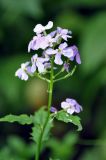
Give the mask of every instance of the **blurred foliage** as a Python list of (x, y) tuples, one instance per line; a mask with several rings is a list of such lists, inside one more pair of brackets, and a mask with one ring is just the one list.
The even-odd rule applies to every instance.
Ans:
[[(106, 127), (105, 129), (106, 113), (106, 44), (105, 46), (106, 38), (106, 0), (57, 0), (24, 0), (20, 1), (14, 0), (1, 0), (0, 3), (0, 67), (0, 112), (1, 116), (10, 113), (31, 113), (42, 105), (47, 103), (47, 94), (46, 92), (47, 88), (46, 84), (41, 81), (35, 80), (33, 79), (28, 82), (23, 82), (18, 79), (14, 76), (15, 70), (19, 67), (21, 63), (26, 61), (32, 55), (27, 53), (27, 46), (30, 40), (34, 34), (32, 30), (37, 23), (41, 23), (46, 24), (49, 20), (53, 20), (55, 27), (60, 26), (65, 28), (69, 28), (73, 33), (73, 38), (70, 42), (71, 45), (76, 44), (78, 47), (81, 55), (82, 63), (78, 68), (75, 74), (71, 79), (63, 81), (57, 83), (54, 89), (53, 106), (57, 106), (59, 110), (60, 101), (64, 100), (67, 96), (72, 97), (77, 99), (79, 103), (83, 105), (83, 111), (80, 116), (81, 116), (83, 127), (84, 128), (80, 136), (84, 139), (91, 139), (93, 140), (98, 138), (102, 141), (106, 142)], [(90, 146), (84, 145), (83, 143), (78, 146), (78, 149), (73, 149), (66, 144), (65, 140), (59, 141), (57, 136), (56, 140), (51, 140), (51, 153), (55, 159), (62, 158), (61, 154), (68, 159), (93, 160), (97, 159), (105, 160), (106, 158), (105, 149), (104, 144), (98, 146), (94, 144)], [(11, 149), (11, 145), (6, 145), (0, 152), (1, 157), (8, 155), (3, 160), (11, 158), (13, 152), (16, 159), (20, 160), (24, 160), (30, 159), (30, 156), (28, 157), (21, 156), (17, 158), (18, 151), (14, 152)], [(56, 129), (54, 133), (60, 137), (63, 136), (64, 132), (72, 128), (64, 125), (57, 124)], [(6, 135), (9, 131), (5, 126), (0, 133), (1, 138)], [(71, 142), (71, 137), (77, 136), (73, 134), (73, 135), (67, 140)], [(27, 134), (26, 132), (21, 136), (25, 136)], [(76, 144), (78, 142), (76, 137), (75, 142)], [(12, 138), (11, 143), (15, 141)], [(14, 125), (12, 130), (15, 130)]]
[(51, 153), (52, 157), (56, 158), (57, 157), (61, 159), (61, 160), (65, 160), (63, 159), (68, 160), (70, 158), (70, 154), (72, 158), (73, 157), (75, 146), (76, 142), (77, 144), (78, 139), (78, 135), (75, 135), (77, 134), (71, 132), (70, 134), (70, 132), (66, 134), (62, 140), (60, 140), (56, 138), (52, 138), (48, 143), (48, 145), (51, 149)]
[(16, 136), (10, 136), (9, 138), (8, 136), (7, 142), (8, 143), (1, 148), (3, 149), (0, 149), (0, 160), (8, 160), (6, 159), (11, 160), (28, 160), (34, 156), (35, 152), (35, 144), (32, 143), (28, 144), (21, 138)]

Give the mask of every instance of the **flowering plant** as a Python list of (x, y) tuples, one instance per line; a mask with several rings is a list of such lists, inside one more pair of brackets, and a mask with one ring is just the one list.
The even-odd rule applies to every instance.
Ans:
[[(35, 36), (33, 38), (29, 43), (28, 48), (28, 52), (35, 51), (36, 53), (32, 56), (30, 61), (21, 64), (21, 67), (16, 71), (15, 76), (16, 76), (22, 80), (28, 81), (29, 77), (36, 77), (45, 81), (48, 83), (48, 105), (47, 107), (43, 107), (34, 114), (29, 116), (24, 114), (18, 116), (14, 115), (8, 115), (2, 118), (0, 118), (0, 121), (15, 122), (17, 122), (23, 125), (25, 124), (30, 125), (28, 124), (33, 124), (31, 136), (34, 141), (37, 144), (35, 145), (36, 151), (35, 156), (35, 160), (39, 160), (40, 153), (44, 144), (45, 140), (46, 142), (49, 137), (49, 134), (52, 127), (53, 127), (53, 123), (54, 119), (65, 122), (66, 123), (72, 123), (78, 127), (78, 130), (81, 130), (82, 128), (80, 121), (80, 118), (73, 113), (78, 113), (83, 110), (82, 109), (81, 105), (79, 105), (77, 101), (71, 98), (66, 98), (66, 100), (62, 102), (61, 103), (61, 108), (59, 111), (54, 107), (52, 105), (52, 101), (53, 87), (55, 83), (61, 80), (67, 79), (73, 75), (76, 69), (76, 64), (72, 69), (71, 64), (71, 62), (74, 61), (78, 64), (81, 64), (80, 53), (79, 55), (78, 49), (75, 45), (73, 46), (68, 45), (68, 39), (72, 38), (72, 32), (67, 29), (63, 29), (59, 27), (54, 31), (50, 32), (52, 33), (47, 34), (47, 30), (51, 29), (53, 26), (53, 22), (49, 21), (47, 25), (45, 26), (44, 26), (40, 24), (36, 25), (33, 31), (35, 32)], [(41, 54), (37, 55), (37, 50), (41, 50), (42, 52)]]

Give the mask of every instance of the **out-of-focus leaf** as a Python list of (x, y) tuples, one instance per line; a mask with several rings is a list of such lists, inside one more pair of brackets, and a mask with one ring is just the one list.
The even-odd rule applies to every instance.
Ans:
[(77, 126), (78, 127), (78, 131), (81, 131), (82, 130), (82, 126), (80, 122), (80, 118), (78, 116), (70, 115), (66, 112), (62, 110), (62, 111), (57, 112), (57, 114), (55, 116), (57, 120), (62, 121), (66, 123), (71, 123)]
[[(87, 106), (92, 106), (94, 99), (96, 96), (96, 95), (101, 87), (101, 86), (105, 86), (106, 82), (106, 67), (103, 67), (101, 70), (96, 73), (97, 74), (92, 76), (92, 77), (86, 85), (83, 96), (83, 98), (85, 102), (85, 104), (89, 105)], [(90, 99), (89, 97), (90, 94)], [(89, 116), (88, 117), (89, 119)]]
[(34, 143), (27, 144), (23, 139), (17, 136), (13, 136), (13, 135), (9, 137), (8, 136), (8, 140), (7, 143), (9, 147), (12, 151), (13, 152), (21, 157), (23, 157), (27, 158), (28, 156), (28, 158), (34, 156), (35, 152), (35, 147), (36, 147)]
[(35, 154), (35, 145), (34, 143), (30, 143), (28, 144), (21, 138), (17, 136), (11, 135), (12, 136), (8, 137), (6, 144), (2, 146), (2, 148), (0, 150), (0, 160), (8, 160), (6, 159), (11, 160), (28, 160), (34, 156)]
[(33, 121), (33, 117), (31, 116), (27, 116), (29, 115), (23, 114), (18, 116), (16, 115), (10, 115), (12, 114), (8, 115), (2, 118), (0, 118), (0, 122), (11, 122), (9, 123), (17, 122), (23, 125), (27, 124), (28, 125), (32, 123)]
[(19, 18), (24, 18), (25, 15), (28, 15), (33, 17), (37, 17), (42, 15), (42, 11), (41, 4), (39, 0), (29, 0), (31, 1), (27, 0), (18, 1), (16, 0), (1, 0), (0, 3), (3, 8), (5, 11), (4, 17), (3, 17), (5, 21), (12, 22), (16, 21), (17, 19), (17, 18), (21, 17)]
[(53, 158), (59, 157), (61, 160), (65, 160), (63, 159), (68, 160), (70, 157), (70, 155), (73, 156), (74, 150), (74, 146), (76, 143), (78, 139), (78, 135), (74, 133), (70, 132), (66, 134), (62, 140), (60, 140), (56, 138), (52, 138), (48, 141), (47, 145), (51, 148), (51, 154)]
[(53, 123), (51, 118), (48, 119), (48, 122), (45, 128), (45, 124), (47, 120), (48, 114), (47, 110), (46, 112), (43, 106), (41, 109), (39, 109), (36, 113), (35, 111), (34, 122), (34, 127), (32, 128), (32, 132), (31, 136), (32, 134), (32, 138), (36, 143), (37, 144), (38, 144), (40, 137), (41, 139), (41, 134), (43, 133), (42, 139), (42, 143), (48, 139), (50, 130), (53, 125), (52, 123)]
[(101, 13), (103, 14), (96, 15), (87, 23), (84, 30), (84, 34), (82, 36), (81, 47), (82, 63), (81, 67), (85, 74), (88, 74), (93, 72), (100, 67), (102, 63), (105, 63), (106, 59), (106, 27), (106, 13)]
[(22, 55), (18, 55), (11, 57), (3, 59), (0, 60), (0, 67), (1, 69), (0, 74), (1, 76), (0, 81), (1, 99), (5, 98), (6, 103), (10, 104), (10, 106), (9, 110), (11, 110), (12, 107), (15, 106), (14, 109), (15, 110), (19, 109), (22, 105), (22, 103), (23, 99), (21, 95), (22, 95), (22, 91), (24, 87), (25, 83), (25, 82), (22, 81), (16, 77), (15, 78), (15, 73), (18, 68), (20, 67), (21, 63), (26, 62), (24, 61), (28, 61), (29, 57), (27, 54), (23, 56), (23, 52)]

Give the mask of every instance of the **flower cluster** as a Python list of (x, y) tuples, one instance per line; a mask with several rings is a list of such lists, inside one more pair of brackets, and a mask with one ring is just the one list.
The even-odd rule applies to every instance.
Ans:
[[(61, 103), (61, 108), (69, 114), (72, 115), (74, 113), (80, 113), (78, 112), (82, 111), (82, 106), (78, 104), (78, 102), (74, 99), (70, 98), (66, 98), (66, 100), (62, 102)], [(50, 110), (51, 112), (56, 113), (57, 113), (57, 109), (56, 108), (52, 106)]]
[[(28, 62), (21, 64), (21, 68), (18, 69), (15, 74), (17, 76), (21, 79), (27, 81), (30, 75), (34, 76), (36, 72), (40, 74), (45, 74), (51, 67), (51, 58), (54, 57), (54, 64), (57, 65), (64, 67), (64, 70), (69, 71), (69, 67), (70, 61), (77, 60), (75, 61), (79, 64), (81, 64), (80, 56), (77, 48), (75, 45), (71, 46), (68, 46), (67, 42), (68, 40), (68, 38), (72, 38), (71, 31), (70, 31), (67, 29), (63, 29), (59, 27), (57, 27), (57, 29), (48, 34), (45, 32), (53, 27), (53, 22), (49, 21), (47, 25), (46, 26), (40, 25), (42, 24), (37, 24), (34, 29), (35, 35), (31, 41), (29, 43), (28, 48), (28, 52), (31, 52), (31, 50), (36, 51), (40, 49), (42, 52), (39, 57), (37, 53), (35, 53), (32, 57), (30, 62)], [(56, 66), (55, 66), (56, 68), (58, 67)]]
[(67, 97), (66, 101), (65, 101), (61, 103), (61, 107), (66, 111), (68, 112), (66, 113), (73, 114), (75, 112), (76, 113), (80, 113), (78, 112), (82, 111), (82, 106), (79, 105), (76, 100), (68, 98)]

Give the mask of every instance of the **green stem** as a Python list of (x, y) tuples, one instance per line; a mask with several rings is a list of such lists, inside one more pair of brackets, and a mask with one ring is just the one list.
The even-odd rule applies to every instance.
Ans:
[(50, 81), (50, 80), (44, 77), (43, 77), (37, 73), (35, 75), (36, 77), (49, 83)]
[(50, 110), (52, 102), (52, 98), (53, 88), (53, 73), (54, 75), (53, 70), (53, 59), (52, 57), (51, 64), (51, 68), (50, 79), (50, 83), (48, 83), (49, 85), (48, 89), (49, 88), (48, 94), (49, 92), (48, 99), (48, 114), (44, 125), (41, 133), (37, 147), (35, 160), (39, 160), (40, 152), (42, 143), (42, 139), (44, 132), (49, 120), (50, 114)]
[(60, 81), (61, 80), (66, 79), (73, 75), (76, 69), (76, 67), (75, 65), (71, 72), (65, 75), (65, 76), (54, 80), (54, 82)]

